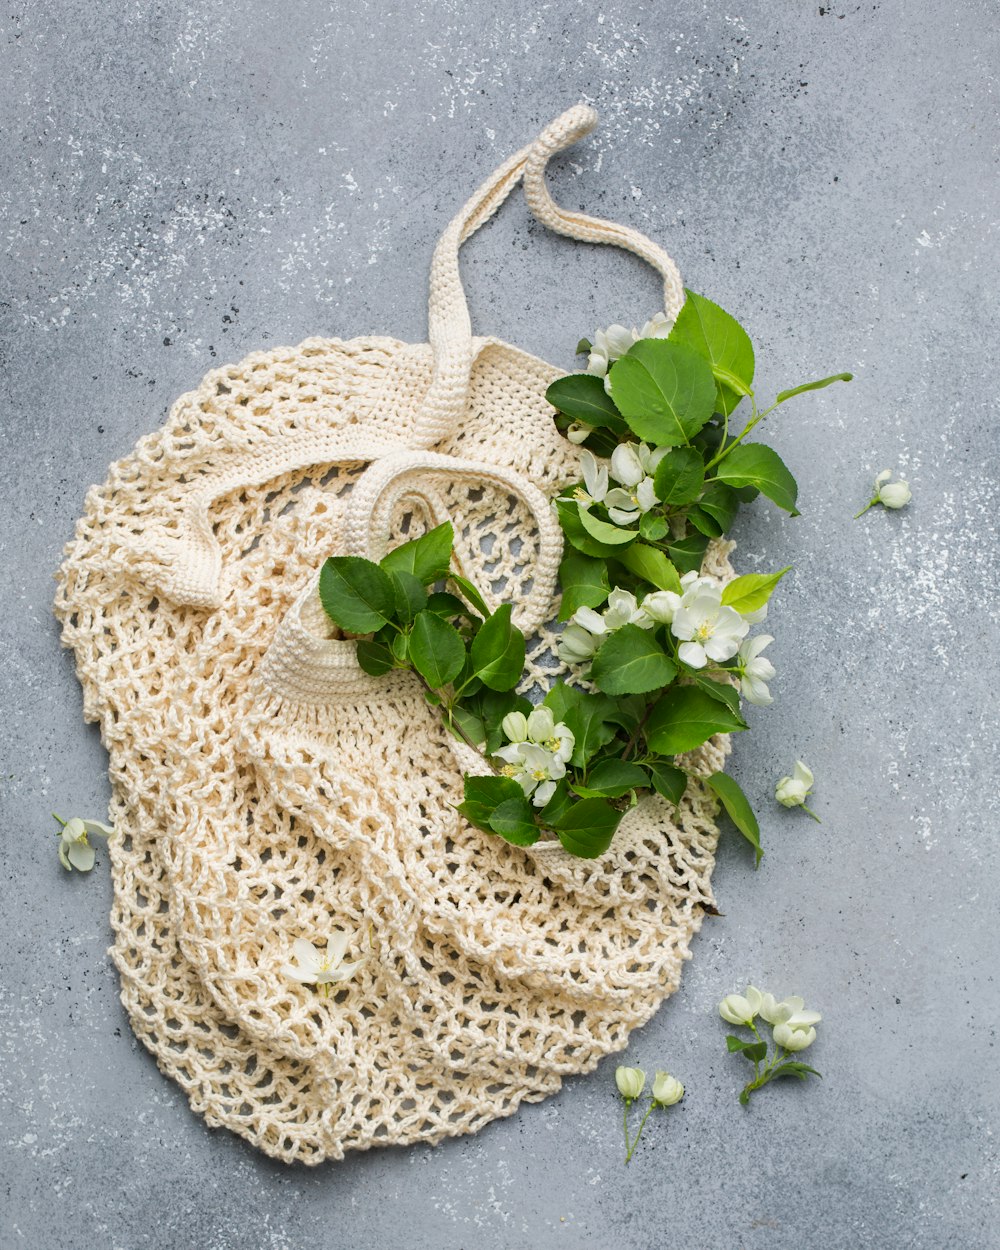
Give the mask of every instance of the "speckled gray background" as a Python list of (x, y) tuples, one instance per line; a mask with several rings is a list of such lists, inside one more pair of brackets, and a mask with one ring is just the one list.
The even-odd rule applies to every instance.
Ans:
[[(997, 513), (997, 6), (984, 0), (860, 4), (487, 2), (343, 3), (204, 0), (200, 3), (11, 1), (3, 12), (0, 336), (3, 472), (3, 991), (0, 1245), (38, 1250), (293, 1250), (307, 1246), (458, 1250), (698, 1247), (986, 1247), (996, 1245), (997, 801), (996, 797)], [(706, 923), (681, 991), (630, 1046), (630, 1061), (677, 1072), (690, 1091), (682, 1106), (653, 1123), (629, 1170), (623, 1170), (613, 1060), (546, 1103), (440, 1148), (378, 1152), (312, 1171), (272, 1164), (226, 1133), (208, 1131), (131, 1037), (106, 955), (110, 887), (103, 853), (91, 878), (68, 877), (57, 865), (49, 809), (99, 815), (106, 801), (105, 761), (50, 615), (51, 575), (88, 487), (213, 364), (314, 334), (425, 336), (425, 275), (436, 234), (479, 179), (553, 115), (582, 97), (602, 112), (599, 134), (553, 167), (559, 199), (643, 228), (674, 252), (689, 283), (738, 313), (758, 342), (762, 391), (847, 367), (857, 380), (785, 408), (769, 434), (801, 481), (801, 519), (754, 504), (738, 528), (743, 569), (796, 565), (772, 611), (778, 701), (737, 744), (733, 769), (760, 809), (768, 855), (757, 875), (734, 836), (722, 851), (715, 881), (723, 917)], [(640, 320), (656, 309), (657, 283), (635, 260), (547, 235), (515, 199), (464, 255), (475, 324), (569, 367), (576, 338), (611, 319)], [(768, 1090), (747, 1113), (735, 1103), (743, 1068), (725, 1054), (716, 1000), (747, 981), (804, 995), (826, 1015), (812, 1058), (825, 1080)], [(815, 768), (820, 826), (774, 805), (770, 789), (798, 755)], [(882, 466), (905, 469), (916, 497), (907, 513), (850, 519)]]

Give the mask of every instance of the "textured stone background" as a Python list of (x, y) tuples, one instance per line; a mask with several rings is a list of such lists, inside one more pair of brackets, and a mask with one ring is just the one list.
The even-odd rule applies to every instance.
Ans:
[[(3, 13), (0, 347), (3, 447), (3, 811), (2, 1246), (49, 1250), (376, 1248), (723, 1247), (984, 1247), (996, 1245), (997, 826), (995, 672), (997, 640), (995, 341), (998, 10), (983, 0), (832, 4), (472, 1), (346, 4), (212, 0), (183, 4), (12, 0)], [(743, 569), (796, 565), (771, 614), (779, 700), (737, 744), (733, 769), (760, 809), (768, 856), (756, 875), (734, 835), (722, 851), (715, 882), (724, 917), (706, 923), (681, 991), (632, 1042), (629, 1060), (680, 1074), (690, 1095), (657, 1123), (625, 1172), (612, 1061), (544, 1104), (441, 1148), (379, 1152), (309, 1172), (271, 1164), (235, 1138), (205, 1128), (130, 1035), (107, 958), (109, 891), (104, 854), (91, 878), (70, 878), (57, 866), (49, 810), (100, 814), (106, 801), (105, 761), (50, 615), (51, 575), (89, 485), (215, 363), (313, 334), (425, 336), (425, 275), (436, 234), (483, 174), (579, 97), (601, 110), (601, 131), (553, 168), (559, 199), (642, 228), (674, 252), (689, 283), (738, 313), (758, 342), (763, 392), (847, 367), (858, 379), (784, 409), (769, 434), (801, 481), (801, 519), (755, 504), (739, 525)], [(641, 320), (656, 309), (657, 283), (635, 260), (547, 235), (515, 200), (469, 247), (464, 263), (476, 325), (570, 367), (576, 337), (611, 319)], [(742, 1066), (726, 1056), (715, 1001), (747, 981), (804, 995), (826, 1015), (813, 1057), (825, 1080), (770, 1090), (746, 1113), (735, 1104)], [(798, 755), (814, 767), (822, 826), (776, 807), (769, 792)], [(882, 466), (905, 469), (916, 498), (907, 513), (850, 519)]]

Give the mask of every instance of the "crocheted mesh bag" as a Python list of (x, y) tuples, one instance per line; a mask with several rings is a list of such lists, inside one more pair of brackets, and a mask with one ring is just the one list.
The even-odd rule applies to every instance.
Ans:
[[(320, 608), (316, 577), (325, 557), (340, 552), (379, 557), (394, 544), (450, 518), (459, 566), (493, 605), (511, 601), (519, 628), (531, 633), (524, 690), (540, 690), (567, 669), (554, 653), (560, 532), (547, 498), (579, 475), (577, 451), (558, 434), (543, 392), (560, 371), (496, 339), (473, 338), (458, 269), (458, 249), (523, 178), (531, 211), (552, 229), (586, 241), (615, 243), (644, 257), (663, 275), (666, 313), (675, 317), (684, 295), (673, 261), (638, 233), (557, 208), (544, 185), (546, 161), (595, 125), (594, 113), (572, 108), (488, 179), (443, 233), (432, 263), (428, 345), (378, 338), (309, 341), (215, 370), (91, 492), (60, 572), (56, 607), (84, 689), (84, 717), (100, 722), (112, 783), (113, 954), (132, 1028), (201, 1114), (283, 1160), (315, 1163), (355, 1149), (463, 1134), (557, 1089), (564, 1074), (590, 1070), (673, 992), (707, 903), (715, 842), (714, 799), (693, 783), (676, 812), (654, 795), (629, 812), (606, 855), (590, 862), (571, 858), (554, 839), (521, 849), (471, 827), (455, 812), (464, 773), (484, 770), (483, 761), (447, 733), (410, 672), (371, 679)], [(297, 939), (340, 935), (359, 967), (327, 997), (283, 974)], [(729, 743), (715, 738), (688, 759), (704, 775), (721, 767)], [(726, 580), (728, 544), (711, 545), (703, 572)]]

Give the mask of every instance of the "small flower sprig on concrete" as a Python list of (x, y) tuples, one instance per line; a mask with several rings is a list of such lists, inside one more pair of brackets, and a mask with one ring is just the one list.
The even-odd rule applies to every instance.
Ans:
[(68, 871), (90, 872), (95, 865), (95, 851), (89, 840), (89, 836), (109, 837), (113, 832), (113, 828), (100, 822), (74, 817), (64, 821), (58, 814), (51, 813), (60, 826), (55, 834), (60, 838), (58, 852), (60, 863)]
[[(817, 1037), (815, 1026), (821, 1019), (820, 1013), (805, 1010), (804, 999), (792, 995), (778, 1002), (771, 993), (764, 993), (750, 985), (744, 994), (728, 994), (719, 1005), (719, 1014), (727, 1023), (750, 1030), (752, 1042), (734, 1034), (727, 1035), (727, 1048), (730, 1053), (740, 1053), (754, 1065), (754, 1077), (740, 1092), (739, 1101), (744, 1106), (748, 1104), (752, 1094), (773, 1080), (782, 1077), (795, 1077), (803, 1081), (810, 1075), (821, 1076), (816, 1070), (788, 1056), (810, 1047)], [(762, 1038), (754, 1021), (758, 1016), (771, 1026), (774, 1049), (770, 1056), (768, 1043)]]
[(873, 506), (880, 505), (891, 510), (898, 510), (908, 505), (912, 498), (912, 493), (908, 484), (905, 480), (889, 481), (893, 474), (893, 470), (885, 469), (876, 476), (875, 483), (875, 491), (869, 502), (855, 515), (854, 519), (861, 517)]
[(787, 808), (799, 807), (814, 820), (821, 824), (820, 818), (806, 804), (806, 799), (811, 794), (814, 781), (814, 773), (801, 761), (796, 761), (792, 776), (781, 777), (776, 786), (775, 798), (783, 806)]
[(625, 1164), (629, 1163), (651, 1112), (657, 1108), (667, 1108), (679, 1102), (684, 1095), (684, 1085), (668, 1073), (657, 1070), (652, 1087), (652, 1097), (633, 1140), (629, 1141), (628, 1114), (631, 1104), (640, 1097), (645, 1086), (646, 1076), (642, 1069), (619, 1066), (616, 1070), (616, 1084), (624, 1102), (624, 1130), (626, 1150)]

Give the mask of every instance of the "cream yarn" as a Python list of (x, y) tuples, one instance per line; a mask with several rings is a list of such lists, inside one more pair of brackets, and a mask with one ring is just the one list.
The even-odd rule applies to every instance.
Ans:
[[(433, 257), (427, 346), (380, 338), (310, 341), (215, 370), (90, 493), (60, 574), (56, 610), (77, 660), (86, 718), (100, 722), (113, 788), (114, 959), (122, 977), (122, 997), (136, 1033), (209, 1123), (225, 1125), (276, 1158), (314, 1163), (357, 1149), (467, 1133), (557, 1089), (563, 1075), (592, 1069), (672, 992), (710, 896), (715, 800), (692, 784), (676, 814), (654, 795), (632, 811), (601, 860), (572, 860), (556, 843), (518, 849), (466, 825), (454, 810), (464, 773), (483, 763), (448, 736), (409, 673), (369, 679), (319, 608), (315, 579), (325, 556), (341, 551), (373, 555), (447, 517), (455, 525), (457, 561), (492, 603), (513, 602), (521, 628), (533, 631), (526, 688), (544, 687), (566, 669), (554, 656), (555, 581), (562, 540), (546, 499), (579, 474), (576, 450), (557, 434), (543, 391), (560, 371), (496, 339), (473, 338), (458, 268), (458, 248), (523, 179), (530, 208), (553, 230), (634, 250), (662, 273), (668, 314), (676, 315), (684, 295), (673, 261), (641, 234), (555, 207), (543, 182), (547, 159), (594, 126), (592, 110), (573, 108), (487, 180), (444, 232)], [(320, 943), (335, 929), (350, 931), (357, 973), (326, 997), (281, 975), (296, 937)], [(720, 739), (701, 747), (690, 762), (705, 774), (720, 767), (729, 745)], [(725, 544), (713, 544), (704, 571), (731, 577)]]

